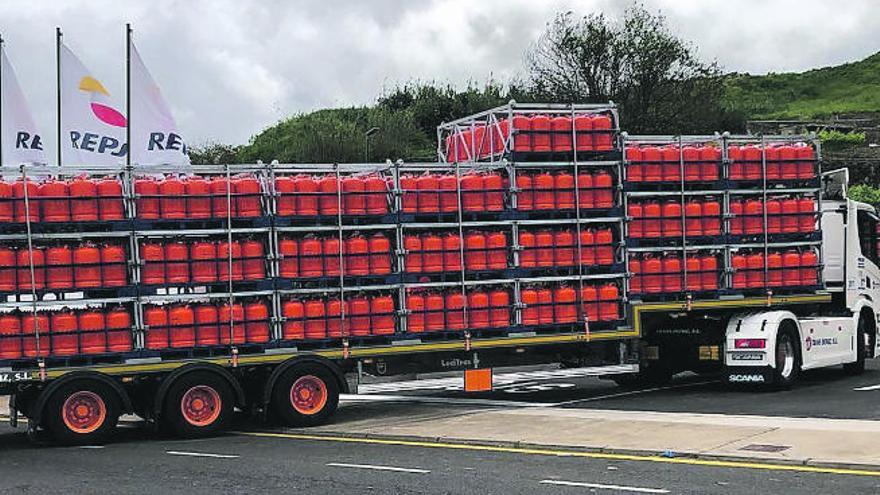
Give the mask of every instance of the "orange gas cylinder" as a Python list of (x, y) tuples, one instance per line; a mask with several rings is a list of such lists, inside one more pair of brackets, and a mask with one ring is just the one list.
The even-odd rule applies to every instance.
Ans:
[(159, 194), (161, 217), (164, 219), (184, 219), (186, 216), (186, 208), (185, 203), (186, 199), (185, 184), (178, 177), (168, 177), (159, 183)]
[(592, 120), (594, 132), (593, 142), (595, 151), (609, 151), (613, 149), (613, 137), (612, 122), (610, 117), (606, 115), (595, 115)]
[(374, 275), (386, 275), (391, 273), (391, 247), (388, 238), (381, 234), (375, 234), (369, 238), (369, 254), (370, 252), (369, 267), (370, 273)]
[(575, 147), (578, 152), (589, 151), (594, 150), (594, 145), (592, 132), (593, 128), (593, 119), (588, 115), (581, 114), (576, 116), (574, 119), (574, 125), (576, 137)]
[(549, 152), (552, 150), (550, 133), (551, 131), (551, 121), (549, 117), (545, 115), (535, 115), (529, 118), (530, 122), (532, 142), (531, 152)]
[(20, 318), (16, 315), (7, 313), (0, 316), (0, 359), (19, 359), (22, 355), (21, 341), (22, 337), (21, 324)]
[(100, 255), (102, 275), (102, 283), (103, 287), (122, 287), (128, 284), (127, 269), (127, 256), (124, 248), (120, 245), (106, 245), (100, 248)]
[[(17, 286), (19, 290), (42, 289), (46, 287), (45, 256), (45, 249), (36, 247), (30, 252), (25, 246), (17, 252)], [(96, 287), (100, 286), (100, 261), (97, 249), (95, 249), (95, 253), (96, 261), (93, 267), (95, 271), (96, 281), (96, 285), (88, 285), (84, 287)], [(33, 275), (31, 272), (31, 262), (33, 265)]]
[(78, 322), (75, 313), (68, 311), (53, 313), (50, 318), (51, 336), (51, 354), (55, 356), (67, 356), (76, 354), (80, 352), (79, 345), (79, 337), (77, 333)]
[(682, 146), (681, 155), (684, 168), (684, 181), (689, 182), (697, 181), (701, 180), (700, 172), (701, 168), (700, 157), (700, 148), (690, 145)]
[[(189, 267), (188, 263), (189, 259), (189, 251), (187, 245), (181, 242), (166, 244), (164, 252), (164, 258), (166, 265), (166, 281), (171, 284), (180, 283), (188, 283), (190, 280)], [(78, 286), (80, 282), (80, 268), (78, 265), (76, 268), (77, 278)], [(77, 261), (76, 254), (79, 249), (74, 252), (75, 264), (81, 264)]]
[(700, 258), (697, 256), (687, 255), (685, 261), (686, 277), (685, 290), (690, 291), (698, 291), (702, 289), (701, 280)]
[(753, 145), (749, 145), (742, 148), (742, 157), (744, 162), (743, 175), (743, 179), (748, 180), (761, 180), (763, 173), (763, 151), (760, 147)]
[(381, 177), (373, 175), (364, 179), (365, 201), (366, 214), (373, 215), (380, 215), (388, 212), (387, 191), (387, 182)]
[(677, 256), (670, 256), (668, 255), (663, 257), (662, 262), (662, 271), (663, 275), (662, 286), (663, 292), (680, 292), (682, 289), (682, 270), (681, 259)]
[(748, 267), (747, 260), (745, 255), (733, 255), (732, 259), (733, 277), (732, 282), (733, 288), (737, 289), (748, 288), (748, 279), (747, 275)]
[[(218, 243), (217, 253), (218, 259), (218, 280), (223, 281), (233, 280), (234, 281), (240, 281), (244, 279), (243, 273), (242, 252), (241, 243), (237, 241), (233, 241), (231, 245), (226, 241), (222, 241)], [(168, 263), (168, 268), (166, 273), (170, 283), (174, 281), (171, 278), (172, 271), (171, 268), (171, 263)], [(229, 265), (230, 257), (232, 260), (232, 272), (230, 278)], [(170, 259), (168, 255), (166, 246), (166, 259)]]
[(536, 210), (551, 210), (555, 208), (554, 185), (554, 180), (552, 175), (548, 173), (541, 173), (534, 176), (534, 204)]
[(798, 175), (797, 150), (794, 146), (785, 144), (779, 147), (780, 172), (777, 178), (787, 180), (796, 179)]
[(474, 174), (467, 174), (461, 178), (460, 184), (461, 190), (463, 211), (470, 212), (482, 212), (486, 210), (486, 205), (483, 187), (483, 181), (480, 175)]
[(798, 162), (797, 171), (797, 179), (809, 179), (816, 176), (816, 171), (814, 167), (814, 151), (812, 147), (808, 145), (800, 145), (796, 147), (797, 164)]
[(338, 237), (328, 237), (323, 239), (322, 246), (323, 257), (322, 258), (323, 276), (339, 276), (341, 272), (340, 249), (340, 242)]
[(713, 200), (707, 200), (702, 203), (702, 234), (706, 236), (713, 236), (721, 234), (721, 206), (719, 201)]
[(796, 250), (789, 250), (784, 253), (782, 262), (783, 266), (783, 285), (787, 287), (796, 287), (801, 285), (801, 273), (800, 269), (801, 261), (801, 256)]
[(799, 224), (799, 232), (808, 233), (814, 232), (816, 228), (815, 215), (815, 200), (810, 197), (804, 197), (798, 200)]
[(170, 338), (170, 347), (175, 348), (185, 348), (192, 347), (196, 344), (195, 327), (194, 328), (195, 319), (193, 309), (187, 305), (176, 305), (169, 308), (168, 312), (169, 316)]
[[(49, 317), (45, 314), (36, 314), (28, 313), (21, 316), (21, 325), (23, 337), (22, 353), (24, 357), (44, 357), (49, 355), (50, 347), (50, 322)], [(39, 332), (39, 352), (37, 349), (37, 343), (36, 333)]]
[(514, 150), (518, 152), (528, 152), (532, 150), (530, 130), (531, 132), (531, 120), (527, 117), (523, 115), (516, 115), (512, 117), (512, 127), (514, 131)]
[(404, 249), (406, 252), (404, 260), (406, 271), (408, 273), (420, 273), (423, 271), (422, 260), (422, 243), (420, 237), (416, 235), (408, 235), (404, 237)]
[[(40, 208), (38, 202), (38, 187), (36, 183), (31, 180), (27, 180), (27, 187), (25, 187), (25, 182), (19, 179), (13, 185), (12, 192), (15, 199), (14, 208), (14, 221), (20, 223), (29, 222), (40, 222)], [(28, 199), (26, 204), (25, 197), (25, 192)]]
[(554, 298), (554, 319), (557, 324), (575, 323), (577, 320), (577, 308), (576, 301), (577, 295), (575, 290), (570, 287), (560, 287), (555, 289)]
[(658, 182), (663, 180), (662, 151), (660, 148), (652, 146), (647, 146), (642, 148), (643, 172), (643, 180), (647, 182)]
[(596, 231), (589, 229), (585, 230), (581, 230), (580, 235), (581, 252), (580, 253), (580, 263), (585, 266), (590, 266), (596, 263), (596, 253), (597, 249), (596, 242)]
[(745, 169), (745, 165), (743, 161), (743, 149), (738, 145), (728, 145), (728, 159), (730, 162), (728, 174), (730, 180), (742, 180), (744, 177)]
[(343, 310), (344, 302), (337, 298), (326, 300), (325, 309), (325, 318), (327, 322), (327, 327), (326, 329), (328, 338), (339, 338), (343, 336), (343, 324), (345, 323), (343, 319)]
[[(69, 289), (74, 287), (73, 264), (72, 250), (67, 246), (54, 246), (48, 248), (46, 252), (47, 277), (46, 278), (48, 288), (53, 289)], [(10, 289), (5, 288), (5, 284), (1, 284), (4, 277), (0, 276), (0, 290), (13, 290), (14, 286)], [(0, 266), (9, 266), (3, 262), (4, 255), (0, 251)]]
[(98, 208), (98, 195), (96, 182), (85, 177), (78, 177), (69, 182), (69, 192), (71, 199), (71, 219), (74, 221), (96, 221), (99, 219)]
[[(11, 248), (0, 246), (0, 291), (5, 292), (11, 292), (16, 290), (17, 282), (17, 273), (16, 269), (17, 265), (16, 252)], [(68, 256), (67, 268), (69, 272), (68, 278), (63, 280), (71, 280), (66, 285), (64, 281), (60, 282), (63, 287), (51, 287), (54, 288), (67, 288), (72, 287), (72, 268), (70, 267), (71, 262)]]
[(107, 344), (105, 331), (106, 327), (105, 316), (103, 312), (95, 310), (90, 310), (78, 313), (78, 329), (80, 332), (80, 352), (84, 354), (98, 354), (107, 352)]
[(136, 201), (137, 213), (138, 218), (145, 219), (158, 219), (160, 216), (159, 197), (159, 186), (157, 182), (151, 179), (140, 178), (135, 180), (134, 185), (135, 193), (137, 197)]
[(596, 208), (596, 194), (593, 174), (585, 173), (580, 173), (577, 177), (578, 197), (577, 199), (579, 208), (584, 209), (591, 209)]
[(555, 247), (554, 254), (554, 265), (557, 266), (564, 267), (573, 266), (575, 263), (575, 241), (573, 231), (565, 230), (555, 232), (554, 237), (554, 243)]
[(522, 324), (527, 326), (536, 325), (540, 323), (537, 291), (532, 289), (523, 289), (521, 292), (521, 302), (524, 306), (521, 311), (522, 317)]
[(554, 315), (553, 292), (550, 288), (539, 288), (537, 291), (537, 300), (539, 324), (544, 325), (549, 325), (554, 323)]
[(784, 286), (783, 277), (783, 256), (778, 252), (769, 252), (767, 256), (767, 287), (780, 287)]
[(804, 286), (813, 286), (818, 285), (818, 276), (817, 272), (818, 262), (818, 258), (816, 254), (813, 250), (805, 250), (800, 256), (800, 284)]
[(144, 263), (142, 268), (141, 281), (147, 285), (159, 285), (164, 284), (166, 280), (165, 273), (165, 257), (163, 245), (156, 243), (141, 244), (141, 257)]
[(502, 270), (507, 268), (507, 236), (502, 232), (491, 232), (486, 235), (487, 261), (487, 268), (491, 270)]
[(689, 237), (704, 235), (702, 227), (703, 205), (700, 201), (689, 200), (685, 206), (685, 234)]
[(232, 192), (229, 186), (229, 182), (227, 176), (216, 176), (210, 180), (210, 187), (212, 199), (212, 216), (215, 218), (227, 218), (231, 212), (232, 217), (237, 216), (236, 209), (236, 203), (233, 197), (229, 197)]
[(500, 175), (496, 173), (491, 173), (483, 176), (483, 189), (485, 192), (485, 205), (486, 211), (495, 212), (504, 211), (504, 181)]
[(44, 222), (63, 222), (70, 221), (69, 193), (68, 186), (65, 182), (50, 179), (38, 186), (38, 197), (29, 197), (30, 208), (42, 211), (41, 217)]
[(407, 333), (421, 333), (425, 331), (425, 299), (423, 295), (419, 294), (409, 294), (406, 298), (406, 308), (408, 312), (406, 319), (407, 325)]
[(587, 322), (594, 322), (599, 321), (600, 317), (599, 306), (600, 308), (599, 296), (599, 292), (595, 286), (591, 285), (584, 285), (581, 289), (580, 296), (581, 310), (581, 314)]
[(666, 146), (661, 149), (661, 160), (662, 158), (661, 173), (662, 181), (669, 182), (680, 182), (682, 177), (681, 172), (681, 153), (679, 148), (675, 145), (669, 145), (671, 146)]
[(799, 202), (797, 198), (788, 198), (781, 201), (782, 210), (782, 233), (797, 233), (799, 230)]
[(208, 283), (217, 281), (217, 269), (218, 257), (215, 243), (208, 241), (201, 241), (190, 244), (190, 258), (192, 261), (192, 282)]
[(649, 256), (645, 256), (641, 262), (641, 270), (643, 274), (642, 285), (644, 292), (650, 294), (663, 292), (663, 280), (662, 276), (663, 268), (663, 263), (660, 258)]
[(107, 342), (107, 352), (128, 352), (132, 350), (132, 332), (131, 317), (127, 310), (122, 307), (118, 307), (113, 309), (106, 314)]
[(422, 250), (422, 271), (429, 273), (438, 273), (444, 271), (444, 256), (443, 239), (438, 235), (431, 233), (422, 236), (421, 240)]
[(433, 213), (439, 211), (439, 181), (436, 175), (429, 174), (420, 177), (416, 180), (417, 198), (417, 211), (421, 213)]
[(662, 234), (662, 208), (659, 202), (650, 201), (643, 204), (644, 222), (643, 232), (645, 238), (659, 238)]
[(627, 176), (626, 178), (628, 182), (644, 182), (644, 169), (642, 149), (637, 146), (627, 146), (625, 152), (625, 157), (627, 164), (626, 170)]
[(672, 200), (664, 203), (662, 207), (662, 214), (663, 218), (662, 223), (662, 237), (680, 237), (682, 234), (681, 211), (681, 204), (676, 201)]
[(554, 265), (554, 237), (552, 231), (542, 230), (536, 233), (535, 238), (536, 266), (544, 268), (551, 267)]
[(442, 331), (446, 329), (444, 316), (445, 310), (445, 300), (442, 294), (430, 294), (425, 297), (425, 308), (426, 331)]
[[(301, 216), (316, 216), (319, 212), (319, 196), (324, 197), (320, 194), (318, 181), (312, 176), (308, 175), (297, 175), (293, 180), (294, 196), (295, 200), (293, 205), (292, 211), (287, 214)], [(335, 194), (332, 201), (336, 203)]]
[(343, 211), (346, 215), (362, 215), (366, 214), (366, 205), (365, 186), (364, 181), (357, 177), (345, 177), (342, 181)]
[[(488, 270), (488, 262), (486, 238), (485, 234), (478, 232), (471, 232), (465, 236), (465, 243), (464, 247), (465, 255), (465, 266), (467, 270), (474, 271)], [(423, 261), (427, 262), (427, 259)]]
[(251, 218), (261, 216), (262, 212), (261, 201), (261, 186), (259, 181), (253, 177), (245, 176), (233, 180), (233, 189), (235, 193), (235, 202), (238, 217)]
[(603, 170), (598, 172), (593, 176), (594, 196), (594, 208), (610, 208), (614, 206), (613, 179), (609, 173)]
[(507, 327), (510, 323), (510, 296), (508, 292), (504, 290), (494, 290), (489, 293), (490, 319), (490, 326), (496, 328)]
[(366, 297), (360, 296), (355, 296), (348, 303), (348, 314), (350, 314), (350, 331), (352, 336), (370, 336), (370, 302)]
[[(92, 288), (101, 287), (102, 283), (101, 276), (101, 256), (99, 248), (93, 245), (83, 245), (73, 249), (74, 278), (76, 287), (81, 288)], [(186, 252), (182, 258), (186, 260)]]
[(644, 221), (643, 217), (644, 213), (642, 204), (637, 202), (632, 202), (627, 205), (627, 215), (630, 219), (628, 225), (628, 233), (629, 237), (638, 239), (644, 237)]
[(269, 341), (270, 337), (268, 308), (264, 302), (258, 301), (249, 303), (245, 307), (245, 338), (248, 343), (264, 343)]
[(778, 146), (767, 146), (765, 149), (765, 172), (767, 181), (774, 180), (779, 180), (781, 176), (780, 163), (780, 154)]
[(441, 191), (439, 197), (440, 205), (440, 211), (445, 213), (456, 212), (458, 211), (458, 181), (455, 175), (440, 175), (438, 182)]
[(0, 178), (0, 223), (8, 223), (14, 221), (14, 214), (13, 189), (12, 185), (8, 182), (4, 181)]
[(211, 218), (212, 212), (210, 184), (205, 178), (198, 176), (190, 176), (185, 181), (185, 186), (187, 207), (186, 208), (188, 218), (195, 219), (204, 219)]
[(220, 334), (218, 309), (216, 306), (208, 304), (197, 305), (194, 311), (196, 331), (196, 345), (203, 346), (218, 345), (220, 342)]
[(445, 299), (446, 325), (446, 329), (451, 331), (462, 330), (465, 328), (464, 310), (465, 302), (465, 297), (460, 293), (455, 292), (446, 294)]
[(633, 257), (629, 259), (629, 271), (631, 275), (629, 292), (636, 294), (643, 293), (641, 269), (641, 260)]
[(519, 238), (520, 256), (519, 254), (520, 267), (525, 268), (533, 268), (537, 266), (537, 255), (535, 235), (528, 231), (519, 231)]
[[(288, 270), (287, 274), (292, 277), (296, 270), (293, 267), (298, 264), (298, 273), (304, 277), (319, 277), (323, 275), (322, 248), (322, 241), (312, 237), (308, 237), (299, 242), (298, 256), (292, 256), (288, 265)], [(291, 250), (291, 245), (297, 242), (294, 240), (290, 240), (286, 245)], [(294, 250), (294, 255), (296, 255), (296, 250)]]
[(340, 202), (339, 185), (336, 177), (327, 175), (318, 179), (318, 186), (319, 196), (318, 201), (319, 213), (322, 215), (338, 215), (340, 211)]
[[(370, 271), (369, 266), (370, 257), (369, 252), (369, 242), (363, 236), (355, 235), (344, 240), (345, 265), (344, 263), (346, 275), (353, 276), (364, 276), (369, 275)], [(440, 243), (439, 236), (436, 240)]]
[(730, 220), (730, 233), (734, 235), (741, 235), (744, 233), (743, 202), (740, 200), (731, 199), (729, 203), (730, 213), (733, 216)]
[(719, 179), (719, 168), (722, 156), (720, 149), (714, 146), (703, 146), (700, 150), (700, 158), (701, 162), (700, 171), (701, 181), (715, 181)]
[(747, 287), (752, 288), (759, 288), (764, 287), (765, 283), (764, 274), (764, 257), (762, 253), (752, 253), (746, 257), (747, 269)]
[(387, 295), (374, 297), (370, 302), (371, 323), (372, 335), (390, 335), (395, 333), (395, 311), (393, 298)]
[(421, 194), (418, 190), (418, 179), (411, 175), (405, 175), (399, 178), (399, 183), (401, 194), (401, 211), (404, 213), (416, 213), (419, 211), (418, 200)]
[(761, 200), (755, 199), (745, 200), (744, 206), (743, 223), (745, 234), (758, 234), (763, 232), (764, 221), (763, 216), (763, 204)]
[(301, 340), (305, 338), (304, 311), (304, 306), (302, 302), (294, 300), (283, 302), (282, 309), (283, 316), (285, 320), (282, 327), (282, 340)]
[(288, 176), (276, 176), (274, 183), (274, 187), (276, 195), (276, 213), (280, 216), (289, 216), (296, 215), (297, 210), (296, 203), (296, 193), (295, 178)]
[(243, 275), (245, 280), (260, 280), (266, 278), (265, 259), (263, 244), (256, 240), (244, 240), (241, 244), (243, 262), (242, 260)]
[(614, 263), (613, 234), (610, 228), (596, 229), (594, 236), (596, 248), (595, 249), (595, 262), (599, 265), (610, 265)]
[(490, 327), (489, 297), (487, 293), (481, 291), (469, 293), (467, 298), (468, 302), (468, 315), (469, 327), (475, 329), (482, 329)]
[(473, 129), (474, 137), (474, 146), (476, 150), (476, 154), (479, 159), (482, 159), (487, 157), (489, 153), (489, 143), (486, 137), (486, 125), (479, 124)]
[(551, 119), (551, 128), (553, 132), (552, 136), (551, 145), (552, 151), (556, 153), (572, 151), (572, 119), (568, 116), (556, 116)]
[(782, 203), (777, 199), (769, 197), (766, 203), (767, 223), (767, 234), (775, 234), (782, 233)]
[(244, 309), (242, 305), (237, 303), (231, 306), (227, 303), (220, 306), (218, 313), (218, 317), (220, 340), (221, 344), (241, 344), (245, 343)]
[[(299, 277), (299, 245), (297, 239), (279, 239), (279, 251), (280, 255), (279, 266), (279, 276), (282, 278), (295, 278)], [(195, 272), (195, 263), (194, 270)]]
[(701, 286), (702, 290), (716, 290), (718, 287), (718, 263), (717, 258), (713, 255), (705, 255), (700, 258), (700, 270)]
[(599, 289), (599, 320), (604, 321), (610, 321), (620, 319), (619, 309), (620, 311), (619, 300), (619, 290), (617, 286), (611, 283), (602, 285)]
[(447, 272), (455, 272), (460, 271), (462, 267), (461, 250), (461, 240), (458, 234), (449, 233), (443, 237), (443, 270)]

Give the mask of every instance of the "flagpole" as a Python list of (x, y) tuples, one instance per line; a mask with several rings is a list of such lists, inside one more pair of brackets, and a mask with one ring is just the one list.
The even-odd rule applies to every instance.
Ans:
[(57, 112), (57, 132), (56, 136), (57, 142), (57, 162), (59, 166), (62, 165), (62, 120), (61, 100), (62, 96), (61, 79), (61, 56), (62, 32), (60, 27), (56, 27), (56, 66)]
[(131, 24), (127, 22), (126, 27), (126, 144), (127, 148), (126, 159), (126, 165), (130, 167), (131, 163), (132, 150), (131, 143), (131, 51), (132, 31)]

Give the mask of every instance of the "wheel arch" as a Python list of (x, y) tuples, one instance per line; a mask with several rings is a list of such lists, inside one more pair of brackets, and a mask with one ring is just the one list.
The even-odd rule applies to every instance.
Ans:
[(30, 409), (28, 418), (36, 424), (40, 424), (43, 415), (49, 399), (57, 390), (71, 382), (82, 380), (92, 380), (100, 382), (108, 386), (117, 394), (121, 407), (120, 413), (127, 414), (134, 412), (133, 404), (125, 388), (116, 380), (108, 375), (94, 371), (75, 371), (66, 374), (48, 384), (38, 395)]
[(172, 384), (180, 378), (188, 374), (195, 372), (203, 371), (216, 374), (224, 379), (231, 387), (235, 396), (235, 405), (241, 408), (245, 407), (246, 403), (246, 399), (244, 391), (238, 380), (226, 369), (220, 366), (209, 363), (191, 363), (175, 370), (166, 376), (162, 381), (156, 391), (151, 411), (154, 418), (159, 417), (169, 390)]
[(871, 301), (863, 299), (858, 306), (856, 311), (854, 311), (854, 316), (856, 316), (856, 323), (857, 327), (863, 317), (865, 317), (868, 324), (868, 328), (871, 332), (872, 345), (870, 347), (870, 353), (865, 357), (872, 358), (877, 355), (878, 331), (877, 318), (877, 314)]
[(308, 363), (322, 365), (332, 372), (338, 383), (341, 393), (349, 393), (349, 388), (344, 373), (340, 366), (332, 360), (319, 356), (309, 356), (298, 356), (287, 360), (276, 366), (266, 381), (261, 397), (261, 405), (264, 409), (269, 403), (271, 399), (272, 393), (279, 378), (282, 374), (293, 367)]
[[(799, 358), (803, 361), (804, 351), (804, 337), (801, 326), (796, 315), (790, 311), (784, 310), (776, 310), (774, 311), (741, 313), (733, 316), (729, 319), (726, 334), (727, 343), (732, 346), (732, 341), (738, 338), (749, 338), (766, 339), (766, 349), (775, 349), (777, 338), (780, 332), (786, 330), (792, 330), (799, 341), (795, 347)], [(776, 363), (771, 363), (772, 368)]]

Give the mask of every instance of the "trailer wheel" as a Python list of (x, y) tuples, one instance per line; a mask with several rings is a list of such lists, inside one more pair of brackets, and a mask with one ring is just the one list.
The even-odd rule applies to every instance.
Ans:
[(43, 417), (44, 425), (56, 441), (65, 445), (99, 444), (104, 442), (116, 427), (120, 412), (120, 401), (115, 391), (107, 385), (99, 381), (87, 380), (77, 380), (62, 386), (49, 397)]
[(856, 335), (856, 361), (842, 365), (844, 372), (851, 375), (857, 375), (862, 374), (865, 370), (866, 362), (866, 358), (873, 343), (871, 334), (867, 331), (871, 325), (872, 317), (871, 313), (862, 312), (859, 319)]
[(271, 405), (274, 412), (283, 423), (292, 426), (316, 426), (325, 423), (335, 412), (338, 406), (339, 396), (340, 391), (338, 382), (334, 374), (324, 366), (314, 363), (306, 363), (292, 367), (281, 374), (274, 388), (271, 399)]
[(798, 351), (797, 342), (791, 330), (783, 330), (779, 334), (776, 340), (775, 358), (776, 364), (774, 371), (773, 387), (780, 389), (786, 389), (791, 387), (796, 381), (800, 372), (800, 356)]
[(195, 371), (179, 377), (170, 387), (163, 403), (162, 422), (175, 435), (187, 438), (198, 438), (213, 435), (223, 430), (231, 419), (235, 402), (233, 391), (224, 378), (211, 372)]

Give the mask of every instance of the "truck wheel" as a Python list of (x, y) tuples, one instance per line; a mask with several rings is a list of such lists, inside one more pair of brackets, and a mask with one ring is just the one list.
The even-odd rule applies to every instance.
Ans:
[(65, 445), (99, 444), (104, 442), (116, 428), (120, 409), (120, 401), (115, 391), (109, 386), (99, 381), (87, 380), (78, 380), (62, 386), (49, 397), (43, 417), (44, 424), (56, 441)]
[(775, 388), (784, 389), (791, 387), (798, 378), (800, 370), (800, 358), (797, 348), (797, 344), (790, 331), (783, 331), (779, 335), (776, 341), (775, 357), (776, 361), (776, 366), (774, 370), (774, 379), (773, 384)]
[(843, 367), (844, 372), (850, 375), (857, 375), (861, 374), (865, 371), (866, 359), (868, 349), (871, 344), (871, 337), (866, 330), (870, 326), (864, 313), (859, 319), (856, 336), (856, 361), (851, 363), (844, 364)]
[(203, 371), (195, 371), (179, 377), (170, 387), (163, 403), (162, 423), (175, 435), (187, 438), (198, 438), (213, 435), (223, 430), (231, 418), (234, 406), (234, 393), (227, 381), (217, 374)]
[(273, 410), (284, 424), (291, 426), (315, 426), (326, 423), (335, 412), (338, 406), (339, 396), (339, 385), (333, 373), (324, 366), (312, 363), (306, 363), (289, 368), (279, 376), (271, 397), (271, 405)]

